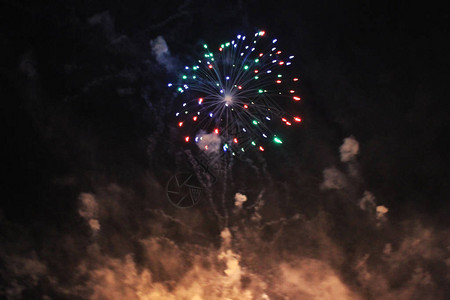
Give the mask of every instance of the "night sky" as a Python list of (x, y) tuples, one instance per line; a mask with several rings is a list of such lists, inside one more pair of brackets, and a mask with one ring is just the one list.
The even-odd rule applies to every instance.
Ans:
[[(0, 298), (13, 299), (376, 299), (450, 299), (450, 253), (449, 216), (450, 181), (448, 145), (450, 138), (449, 83), (448, 11), (431, 3), (414, 4), (401, 1), (268, 1), (44, 1), (8, 1), (0, 1), (1, 96), (4, 144), (3, 193), (0, 209)], [(198, 205), (186, 209), (174, 207), (166, 197), (166, 183), (177, 172), (191, 172), (201, 179), (204, 174), (190, 164), (197, 148), (182, 142), (174, 113), (181, 102), (167, 86), (187, 63), (200, 55), (203, 42), (215, 46), (240, 34), (252, 34), (262, 29), (277, 39), (284, 49), (295, 56), (293, 69), (299, 74), (302, 100), (296, 107), (303, 120), (300, 126), (283, 129), (284, 144), (228, 163), (215, 183), (206, 183)], [(156, 40), (167, 44), (163, 57), (157, 55)]]

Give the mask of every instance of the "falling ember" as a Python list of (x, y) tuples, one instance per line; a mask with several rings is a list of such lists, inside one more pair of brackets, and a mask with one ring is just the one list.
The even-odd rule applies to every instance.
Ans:
[(274, 137), (274, 142), (278, 144), (282, 144), (281, 138), (280, 140), (278, 137)]

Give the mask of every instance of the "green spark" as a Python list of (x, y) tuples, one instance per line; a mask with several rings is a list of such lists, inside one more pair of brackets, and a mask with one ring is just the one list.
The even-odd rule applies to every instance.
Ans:
[(280, 140), (278, 137), (274, 137), (274, 139), (273, 139), (275, 143), (282, 144), (281, 138)]

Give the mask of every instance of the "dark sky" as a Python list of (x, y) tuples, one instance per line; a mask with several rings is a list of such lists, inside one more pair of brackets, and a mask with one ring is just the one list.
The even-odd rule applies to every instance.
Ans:
[[(33, 1), (0, 1), (0, 28), (2, 117), (6, 152), (4, 189), (0, 211), (0, 295), (10, 299), (137, 299), (144, 294), (153, 299), (240, 299), (250, 291), (252, 299), (311, 299), (449, 299), (449, 214), (450, 181), (448, 145), (450, 130), (447, 103), (449, 84), (448, 10), (429, 3), (362, 1), (224, 1), (166, 1), (157, 3), (149, 1), (48, 1), (44, 4)], [(195, 57), (202, 43), (217, 44), (240, 33), (251, 33), (263, 29), (278, 39), (285, 49), (296, 56), (295, 66), (301, 76), (303, 125), (285, 133), (288, 138), (282, 149), (274, 149), (235, 164), (217, 184), (207, 189), (199, 206), (184, 210), (172, 207), (165, 197), (165, 183), (174, 173), (187, 167), (183, 144), (177, 142), (172, 114), (177, 102), (165, 84), (176, 76), (153, 56), (150, 41), (162, 36), (170, 49), (170, 61), (176, 66)], [(349, 143), (359, 149), (347, 162), (340, 155), (340, 147)], [(235, 193), (245, 194), (254, 206), (235, 207)]]

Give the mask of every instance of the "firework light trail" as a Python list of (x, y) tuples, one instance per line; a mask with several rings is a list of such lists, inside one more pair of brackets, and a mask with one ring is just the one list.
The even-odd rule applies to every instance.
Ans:
[[(286, 54), (277, 47), (277, 39), (269, 39), (264, 31), (259, 31), (250, 38), (243, 35), (237, 35), (235, 40), (221, 44), (216, 52), (212, 51), (207, 44), (203, 44), (204, 52), (203, 57), (191, 65), (186, 65), (177, 83), (169, 83), (168, 86), (175, 88), (183, 100), (181, 107), (174, 115), (178, 118), (177, 125), (183, 132), (183, 138), (186, 143), (199, 143), (203, 151), (215, 151), (219, 149), (232, 156), (240, 155), (252, 148), (262, 152), (269, 143), (282, 144), (284, 139), (273, 131), (282, 125), (287, 126), (302, 122), (300, 117), (286, 113), (280, 103), (288, 99), (294, 103), (301, 100), (298, 88), (299, 78), (291, 73), (290, 67), (294, 56)], [(212, 149), (210, 143), (202, 141), (204, 133), (217, 135), (221, 140)]]

